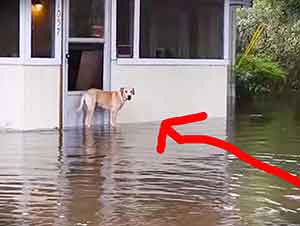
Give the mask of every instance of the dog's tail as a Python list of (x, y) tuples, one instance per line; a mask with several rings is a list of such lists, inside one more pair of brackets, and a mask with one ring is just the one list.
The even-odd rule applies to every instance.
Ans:
[(86, 94), (82, 95), (80, 103), (80, 106), (78, 107), (77, 112), (81, 111), (85, 102), (85, 95)]

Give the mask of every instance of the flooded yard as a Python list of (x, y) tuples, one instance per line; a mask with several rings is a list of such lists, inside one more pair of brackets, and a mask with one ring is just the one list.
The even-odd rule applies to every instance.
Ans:
[[(205, 145), (178, 145), (169, 139), (165, 155), (158, 155), (155, 150), (159, 123), (122, 125), (113, 130), (107, 127), (96, 127), (92, 129), (79, 128), (66, 130), (62, 132), (53, 131), (18, 133), (12, 132), (0, 133), (0, 226), (54, 225), (65, 226), (104, 226), (117, 225), (124, 226), (139, 225), (172, 226), (255, 225), (300, 225), (300, 189), (272, 176), (251, 167), (224, 151)], [(300, 111), (295, 104), (281, 104), (272, 102), (240, 107), (234, 119), (226, 123), (226, 118), (213, 118), (203, 122), (177, 128), (182, 134), (205, 134), (228, 140), (259, 159), (282, 168), (294, 174), (300, 174)]]

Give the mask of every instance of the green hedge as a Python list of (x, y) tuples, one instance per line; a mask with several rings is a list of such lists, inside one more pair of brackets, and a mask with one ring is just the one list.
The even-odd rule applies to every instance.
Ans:
[(265, 96), (273, 94), (281, 93), (281, 88), (286, 79), (287, 72), (281, 68), (278, 64), (272, 61), (270, 57), (266, 56), (248, 56), (247, 58), (243, 58), (238, 65), (236, 65), (234, 69), (236, 77), (236, 89), (238, 97), (244, 97)]

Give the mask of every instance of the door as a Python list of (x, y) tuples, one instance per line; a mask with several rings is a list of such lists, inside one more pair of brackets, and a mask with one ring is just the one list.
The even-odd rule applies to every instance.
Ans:
[[(64, 59), (63, 112), (63, 127), (75, 127), (83, 125), (83, 112), (78, 112), (75, 110), (79, 107), (82, 94), (89, 88), (97, 88), (101, 89), (106, 88), (104, 82), (105, 79), (108, 75), (107, 65), (108, 59), (107, 41), (106, 37), (110, 37), (106, 33), (106, 18), (110, 18), (107, 15), (108, 10), (106, 10), (105, 0), (65, 0), (65, 24), (64, 51), (65, 55)], [(94, 120), (94, 124), (99, 124), (103, 123), (103, 113), (96, 111)]]

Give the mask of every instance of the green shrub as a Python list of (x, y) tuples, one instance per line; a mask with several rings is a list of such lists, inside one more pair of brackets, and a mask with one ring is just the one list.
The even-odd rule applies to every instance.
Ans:
[(252, 52), (254, 56), (265, 55), (272, 57), (273, 61), (278, 62), (289, 73), (286, 77), (286, 81), (281, 89), (285, 89), (285, 92), (296, 91), (300, 91), (300, 29), (300, 0), (254, 0), (254, 4), (253, 8), (243, 8), (237, 10), (237, 18), (236, 22), (237, 28), (237, 51), (240, 55), (245, 51), (257, 27), (263, 24), (265, 29)]
[(238, 65), (236, 65), (234, 69), (236, 77), (236, 82), (237, 96), (241, 97), (266, 96), (272, 94), (279, 93), (287, 75), (285, 71), (276, 63), (272, 61), (270, 57), (264, 56), (248, 56), (247, 58), (243, 58)]

